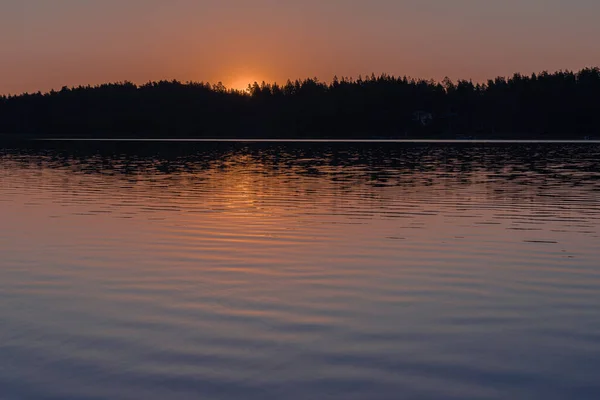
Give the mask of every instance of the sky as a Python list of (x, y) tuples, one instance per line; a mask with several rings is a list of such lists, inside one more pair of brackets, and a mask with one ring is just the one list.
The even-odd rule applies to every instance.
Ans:
[(253, 81), (284, 82), (288, 79), (315, 77), (328, 82), (334, 75), (356, 77), (360, 74), (382, 73), (440, 80), (445, 77), (483, 81), (497, 76), (600, 66), (600, 0), (46, 0), (0, 0), (0, 93), (9, 94), (125, 80), (142, 83), (152, 80), (168, 79), (221, 82), (230, 87), (241, 88)]

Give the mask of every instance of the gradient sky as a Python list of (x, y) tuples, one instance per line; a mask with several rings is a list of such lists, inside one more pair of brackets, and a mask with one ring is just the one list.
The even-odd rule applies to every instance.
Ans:
[(0, 0), (0, 93), (17, 93), (76, 85), (128, 80), (140, 83), (150, 80), (165, 79), (223, 81), (226, 85), (239, 87), (251, 80), (284, 81), (288, 78), (316, 76), (329, 81), (334, 75), (355, 77), (359, 74), (382, 73), (439, 79), (445, 76), (478, 80), (519, 72), (526, 73), (600, 65), (600, 0), (203, 0)]

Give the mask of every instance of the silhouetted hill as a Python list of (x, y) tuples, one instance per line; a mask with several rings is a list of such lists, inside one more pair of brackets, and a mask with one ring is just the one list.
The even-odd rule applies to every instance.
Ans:
[(565, 71), (524, 76), (517, 74), (508, 79), (499, 77), (484, 84), (475, 84), (464, 80), (453, 82), (446, 78), (442, 83), (384, 75), (353, 79), (335, 77), (331, 83), (322, 83), (315, 79), (288, 81), (285, 85), (256, 83), (243, 92), (227, 89), (221, 84), (168, 81), (153, 82), (139, 86), (129, 82), (70, 88), (49, 92), (0, 97), (0, 134), (58, 137), (71, 136), (89, 137), (258, 138), (452, 138), (460, 137), (495, 138), (577, 139), (600, 134), (600, 68), (588, 68), (577, 72)]

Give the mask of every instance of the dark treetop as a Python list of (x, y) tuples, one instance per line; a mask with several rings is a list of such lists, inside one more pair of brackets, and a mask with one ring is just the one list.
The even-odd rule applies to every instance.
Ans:
[(152, 82), (139, 86), (129, 82), (70, 88), (49, 92), (0, 97), (0, 134), (53, 137), (151, 137), (184, 138), (445, 138), (580, 139), (600, 135), (600, 68), (589, 68), (576, 72), (539, 73), (528, 76), (516, 74), (511, 78), (497, 78), (480, 85), (464, 80), (455, 83), (448, 79), (438, 82), (385, 75), (354, 79), (335, 77), (331, 83), (323, 83), (315, 79), (289, 81), (284, 85), (262, 83), (250, 85), (246, 92), (228, 90), (221, 84), (169, 81)]

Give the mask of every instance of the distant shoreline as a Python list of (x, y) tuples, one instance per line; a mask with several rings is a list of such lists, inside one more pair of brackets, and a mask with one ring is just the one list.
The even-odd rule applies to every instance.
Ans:
[(448, 139), (443, 138), (431, 139), (361, 139), (357, 138), (347, 139), (299, 138), (195, 138), (170, 138), (100, 137), (44, 137), (12, 135), (0, 135), (0, 141), (37, 142), (164, 142), (215, 143), (323, 143), (404, 143), (409, 144), (413, 143), (418, 144), (437, 143), (442, 144), (446, 143), (451, 144), (509, 144), (528, 143), (535, 144), (554, 143), (558, 144), (562, 143), (583, 144), (600, 144), (600, 139), (588, 140), (564, 139)]
[(441, 82), (383, 75), (355, 79), (343, 78), (325, 84), (316, 79), (289, 81), (283, 85), (266, 83), (250, 85), (247, 91), (230, 90), (222, 86), (199, 82), (158, 81), (139, 86), (130, 82), (111, 83), (95, 86), (65, 87), (59, 91), (0, 97), (0, 132), (15, 137), (17, 131), (27, 138), (117, 138), (241, 140), (271, 139), (314, 140), (538, 140), (600, 140), (600, 68), (594, 67), (577, 71), (544, 72), (527, 76), (516, 74), (509, 78), (497, 77), (482, 84), (464, 80), (456, 82), (446, 79)]
[(336, 135), (327, 136), (321, 135), (304, 135), (295, 137), (259, 136), (242, 136), (224, 135), (220, 137), (212, 136), (177, 136), (149, 135), (145, 136), (120, 134), (58, 134), (54, 135), (36, 134), (12, 134), (0, 133), (0, 141), (111, 141), (134, 142), (256, 142), (385, 142), (424, 143), (431, 142), (462, 143), (475, 142), (480, 143), (543, 142), (569, 142), (592, 143), (600, 142), (600, 135), (573, 135), (569, 134), (555, 135), (509, 134), (497, 134), (493, 136), (480, 135), (452, 135), (410, 136), (392, 135), (388, 136), (382, 135), (351, 135), (347, 137)]

